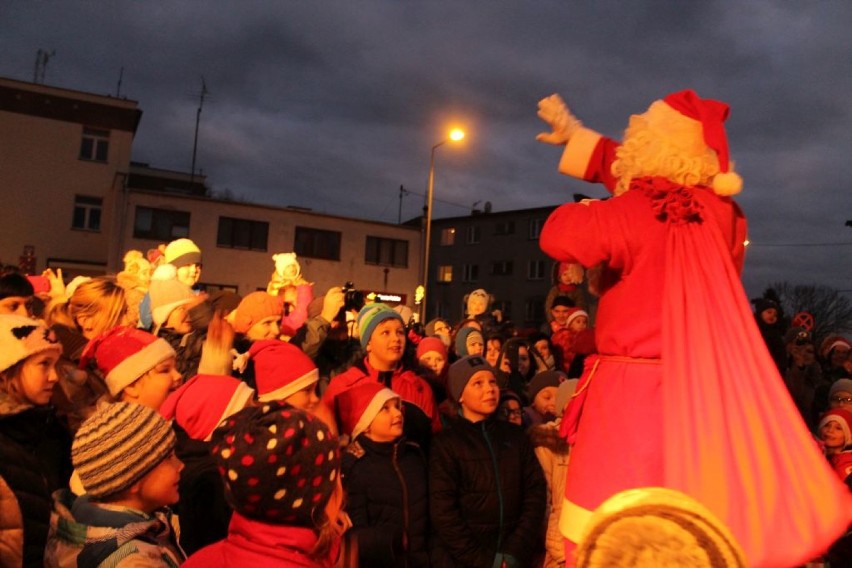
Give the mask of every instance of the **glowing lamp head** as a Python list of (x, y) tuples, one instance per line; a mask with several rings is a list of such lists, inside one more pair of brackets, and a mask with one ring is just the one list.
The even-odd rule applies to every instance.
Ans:
[(464, 131), (460, 129), (452, 129), (449, 135), (450, 140), (455, 141), (459, 141), (463, 139), (464, 139), (465, 135)]

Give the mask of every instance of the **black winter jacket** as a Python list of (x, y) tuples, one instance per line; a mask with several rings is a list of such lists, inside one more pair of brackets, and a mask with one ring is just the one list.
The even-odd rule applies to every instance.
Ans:
[(426, 462), (422, 452), (416, 444), (402, 440), (379, 444), (362, 435), (344, 451), (341, 464), (342, 481), (347, 494), (347, 511), (353, 523), (351, 534), (357, 539), (360, 566), (430, 567), (427, 545), (429, 515)]
[(491, 568), (498, 553), (511, 555), (523, 566), (531, 566), (544, 545), (546, 486), (541, 467), (523, 430), (514, 425), (492, 418), (476, 423), (460, 418), (434, 437), (429, 461), (430, 513), (433, 534), (432, 565), (442, 567)]
[[(57, 489), (67, 486), (71, 471), (70, 454), (70, 435), (57, 423), (52, 407), (31, 407), (21, 412), (4, 414), (3, 410), (12, 410), (3, 404), (7, 400), (0, 400), (0, 486), (6, 485), (13, 494), (23, 520), (23, 566), (42, 566), (52, 506), (51, 493)], [(11, 520), (15, 516), (12, 510), (4, 510), (1, 516)], [(0, 565), (6, 565), (6, 553), (0, 555)], [(3, 501), (9, 507), (13, 506), (5, 494)], [(9, 542), (4, 537), (0, 537), (3, 542)]]

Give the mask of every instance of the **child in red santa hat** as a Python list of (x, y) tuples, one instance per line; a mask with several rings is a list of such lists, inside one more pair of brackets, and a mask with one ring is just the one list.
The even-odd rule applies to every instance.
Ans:
[(378, 383), (364, 382), (341, 393), (337, 400), (342, 432), (348, 434), (352, 440), (343, 454), (341, 472), (348, 503), (346, 509), (353, 523), (352, 534), (358, 543), (360, 566), (397, 566), (426, 567), (430, 565), (427, 547), (428, 521), (428, 484), (425, 458), (419, 446), (404, 439), (402, 401), (397, 394)]

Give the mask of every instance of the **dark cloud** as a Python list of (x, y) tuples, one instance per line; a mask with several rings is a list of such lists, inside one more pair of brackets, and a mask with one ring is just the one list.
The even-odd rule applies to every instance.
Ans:
[(134, 146), (134, 159), (172, 169), (189, 169), (202, 75), (209, 91), (201, 117), (198, 162), (214, 189), (263, 203), (308, 206), (320, 211), (397, 221), (400, 184), (411, 192), (403, 198), (403, 220), (421, 213), (432, 146), (443, 138), (450, 123), (464, 124), (469, 134), (465, 143), (437, 149), (435, 216), (461, 216), (476, 202), (491, 201), (495, 210), (552, 205), (569, 199), (573, 191), (602, 196), (602, 190), (556, 174), (558, 150), (533, 141), (542, 126), (534, 115), (538, 98), (559, 91), (589, 127), (619, 137), (630, 116), (670, 91), (688, 88), (732, 104), (728, 126), (732, 155), (747, 185), (739, 200), (750, 219), (752, 242), (744, 279), (754, 293), (773, 281), (818, 282), (849, 290), (851, 246), (775, 247), (770, 244), (852, 243), (852, 229), (842, 225), (852, 214), (847, 184), (852, 175), (848, 154), (852, 144), (852, 52), (848, 31), (852, 25), (852, 5), (841, 2), (679, 2), (449, 1), (227, 2), (212, 0), (206, 2), (154, 3), (119, 2), (6, 3), (0, 10), (5, 32), (0, 37), (0, 74), (30, 81), (37, 48), (57, 50), (47, 69), (47, 83), (74, 89), (116, 95), (122, 68), (121, 95), (138, 100), (144, 113)]

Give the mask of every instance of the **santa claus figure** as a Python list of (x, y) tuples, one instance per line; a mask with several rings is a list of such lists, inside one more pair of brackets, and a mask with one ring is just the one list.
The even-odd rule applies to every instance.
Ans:
[(598, 355), (586, 359), (584, 374), (562, 420), (563, 433), (573, 445), (560, 524), (569, 551), (583, 538), (594, 509), (615, 493), (631, 488), (665, 487), (681, 491), (705, 505), (729, 527), (746, 552), (749, 566), (793, 566), (815, 558), (846, 529), (852, 517), (852, 498), (846, 488), (837, 482), (798, 414), (758, 332), (739, 275), (744, 260), (745, 218), (731, 196), (741, 190), (742, 180), (732, 169), (724, 126), (729, 106), (686, 90), (654, 102), (646, 112), (631, 117), (622, 144), (584, 127), (556, 94), (539, 102), (539, 116), (552, 128), (537, 139), (565, 147), (559, 166), (561, 173), (605, 185), (612, 199), (565, 204), (552, 213), (541, 233), (541, 248), (558, 262), (577, 262), (588, 268), (602, 263), (597, 324)]

